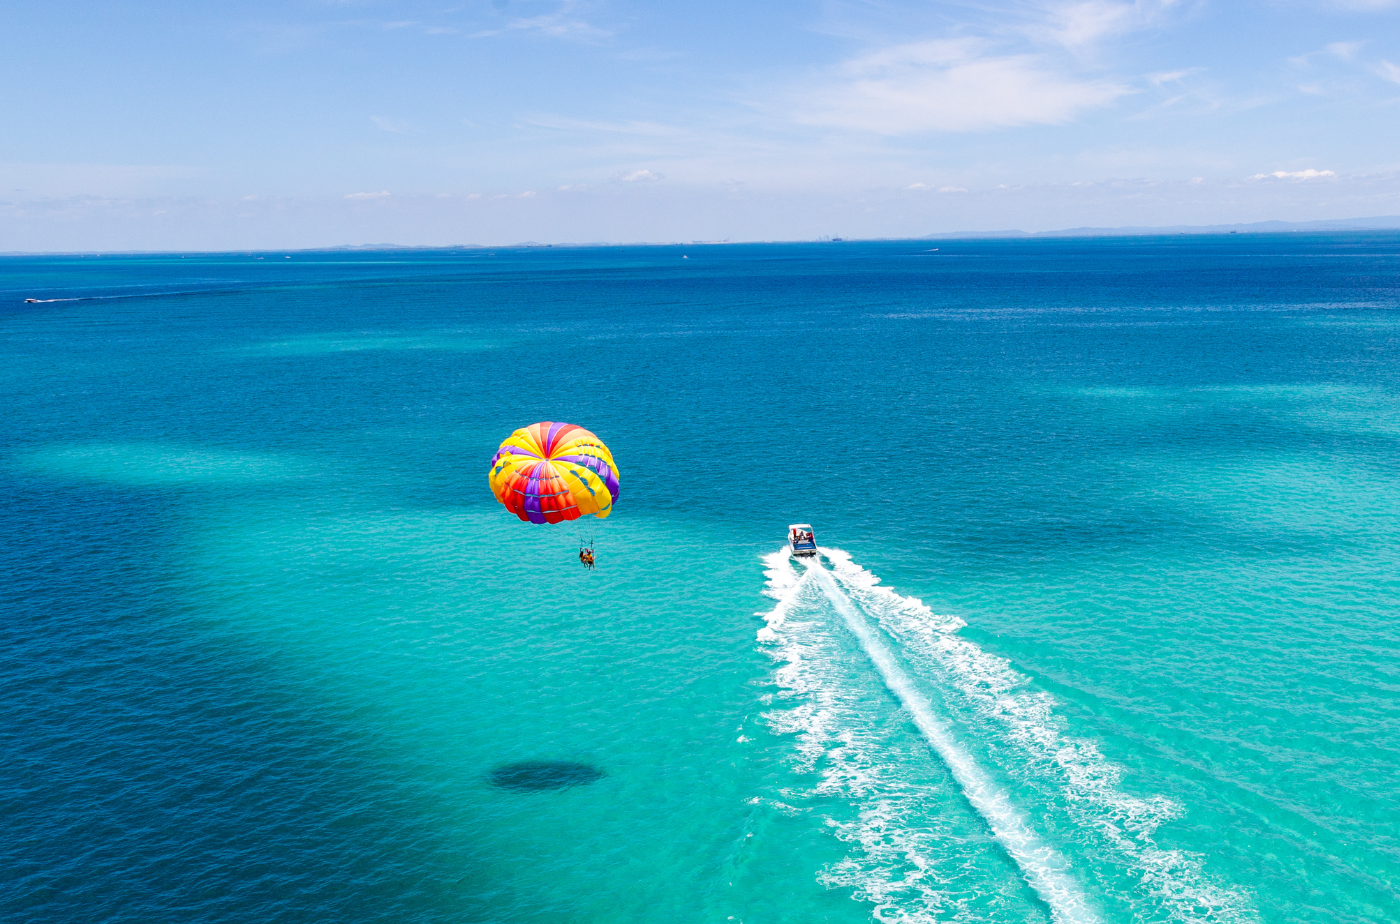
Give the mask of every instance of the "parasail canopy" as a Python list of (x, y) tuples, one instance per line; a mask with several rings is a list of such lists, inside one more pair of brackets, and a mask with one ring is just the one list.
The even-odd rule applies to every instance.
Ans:
[(490, 487), (498, 500), (521, 520), (536, 523), (556, 523), (589, 515), (607, 518), (618, 496), (619, 482), (616, 466), (606, 445), (588, 430), (569, 423), (542, 422), (517, 430), (502, 443), (492, 460), (489, 476)]

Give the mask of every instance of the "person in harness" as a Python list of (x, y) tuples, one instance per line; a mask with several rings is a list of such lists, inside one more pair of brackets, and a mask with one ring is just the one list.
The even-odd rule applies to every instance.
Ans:
[(594, 551), (590, 548), (585, 547), (580, 549), (579, 556), (580, 561), (586, 569), (593, 570), (595, 563)]

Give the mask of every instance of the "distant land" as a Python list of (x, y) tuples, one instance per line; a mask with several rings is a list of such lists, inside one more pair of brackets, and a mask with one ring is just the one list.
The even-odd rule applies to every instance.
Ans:
[[(1278, 220), (1235, 224), (1103, 227), (1084, 227), (1034, 232), (1014, 230), (938, 232), (910, 238), (883, 238), (821, 237), (821, 242), (850, 242), (880, 240), (933, 240), (1019, 238), (1150, 236), (1181, 234), (1206, 234), (1400, 230), (1400, 216), (1369, 217), (1291, 222)], [(339, 251), (378, 250), (447, 250), (573, 247), (713, 245), (735, 243), (805, 243), (801, 240), (734, 241), (726, 240), (665, 241), (565, 242), (554, 244), (527, 241), (504, 245), (461, 244), (444, 246), (411, 246), (391, 244), (344, 245), (337, 247), (307, 249)]]
[(1278, 220), (1248, 223), (1208, 225), (1142, 226), (1114, 227), (1084, 227), (1038, 232), (1011, 230), (980, 232), (945, 232), (929, 234), (928, 239), (1059, 237), (1100, 237), (1181, 234), (1264, 233), (1324, 231), (1400, 230), (1400, 216), (1380, 216), (1375, 217), (1289, 222)]
[[(1247, 223), (1206, 225), (1082, 227), (1036, 232), (1017, 230), (938, 232), (916, 237), (882, 238), (820, 237), (819, 242), (892, 241), (906, 240), (1011, 239), (1081, 237), (1115, 237), (1196, 234), (1326, 232), (1400, 230), (1400, 216), (1371, 217), (1291, 222), (1278, 220)], [(177, 253), (278, 254), (331, 252), (386, 251), (502, 250), (516, 248), (629, 247), (708, 245), (724, 245), (732, 242), (727, 240), (662, 241), (608, 241), (544, 243), (533, 241), (488, 245), (479, 244), (411, 245), (388, 243), (282, 248), (232, 248), (222, 251), (139, 250), (2, 251), (0, 257), (16, 256)], [(808, 240), (737, 240), (731, 243), (807, 243)]]

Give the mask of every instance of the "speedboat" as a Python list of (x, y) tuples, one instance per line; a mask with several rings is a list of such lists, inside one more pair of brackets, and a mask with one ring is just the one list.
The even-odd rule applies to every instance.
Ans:
[(813, 556), (817, 555), (817, 547), (815, 543), (813, 530), (810, 524), (791, 524), (789, 528), (788, 539), (791, 555), (800, 557)]

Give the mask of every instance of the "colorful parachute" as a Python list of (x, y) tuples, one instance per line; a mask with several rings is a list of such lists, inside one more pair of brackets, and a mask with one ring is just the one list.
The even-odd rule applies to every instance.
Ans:
[(589, 515), (606, 518), (618, 496), (619, 482), (617, 470), (609, 449), (590, 431), (568, 423), (542, 422), (515, 431), (499, 448), (491, 463), (489, 483), (497, 499), (521, 520), (537, 523), (556, 523)]

